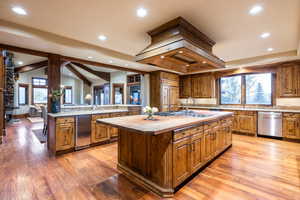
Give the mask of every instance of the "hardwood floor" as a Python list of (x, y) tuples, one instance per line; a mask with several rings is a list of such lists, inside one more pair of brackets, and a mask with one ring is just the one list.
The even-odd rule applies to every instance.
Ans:
[[(12, 200), (17, 199), (24, 200), (38, 199), (42, 200), (49, 199), (65, 200), (86, 199), (90, 200), (99, 199), (118, 199), (133, 200), (140, 199), (147, 200), (160, 198), (152, 193), (132, 183), (116, 170), (117, 154), (117, 143), (109, 144), (56, 157), (49, 157), (47, 151), (46, 144), (41, 144), (30, 130), (41, 128), (41, 124), (30, 124), (26, 119), (19, 124), (8, 127), (6, 136), (3, 143), (0, 147), (0, 200)], [(263, 138), (259, 138), (237, 135), (233, 135), (233, 147), (215, 161), (207, 168), (177, 192), (173, 199), (188, 200), (215, 199), (219, 200), (254, 199), (272, 200), (277, 199), (300, 199), (300, 144)]]

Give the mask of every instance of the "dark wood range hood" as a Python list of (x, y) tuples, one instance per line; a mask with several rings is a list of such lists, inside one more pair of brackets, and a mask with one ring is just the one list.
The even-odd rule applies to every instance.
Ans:
[(175, 19), (147, 33), (151, 36), (151, 45), (150, 45), (135, 57), (138, 62), (152, 65), (182, 73), (189, 73), (198, 72), (211, 69), (225, 68), (225, 62), (212, 53), (212, 48), (216, 43), (196, 28), (191, 24), (181, 17)]

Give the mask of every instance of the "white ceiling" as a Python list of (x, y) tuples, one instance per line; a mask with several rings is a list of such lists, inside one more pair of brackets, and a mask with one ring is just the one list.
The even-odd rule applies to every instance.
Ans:
[[(230, 61), (269, 54), (288, 51), (297, 49), (299, 44), (300, 6), (300, 0), (192, 0), (166, 0), (162, 1), (154, 0), (133, 0), (127, 1), (113, 0), (107, 1), (91, 0), (87, 1), (77, 0), (55, 0), (47, 1), (25, 0), (2, 0), (0, 4), (0, 19), (34, 28), (93, 45), (110, 49), (121, 53), (114, 56), (118, 64), (123, 59), (130, 67), (147, 70), (153, 70), (153, 67), (137, 64), (132, 64), (132, 59), (126, 55), (133, 56), (150, 44), (150, 39), (146, 32), (178, 16), (182, 16), (218, 43), (214, 46), (214, 53), (226, 61)], [(8, 31), (0, 28), (0, 42), (9, 42), (26, 46), (31, 45), (25, 41), (30, 41), (32, 46), (38, 49), (47, 49), (47, 43), (32, 43), (30, 37), (24, 33)], [(67, 54), (71, 52), (73, 56), (84, 57), (94, 52), (86, 52), (81, 49), (72, 51), (65, 46), (57, 46), (57, 51)], [(255, 3), (264, 6), (264, 11), (256, 16), (249, 16), (248, 11)], [(19, 16), (11, 11), (11, 7), (15, 5), (23, 6), (28, 12), (28, 16)], [(139, 6), (148, 9), (148, 16), (141, 18), (136, 17), (136, 10)], [(271, 37), (262, 40), (259, 35), (264, 32), (271, 32)], [(97, 38), (101, 33), (108, 37), (107, 41), (101, 42)], [(270, 47), (274, 48), (273, 53), (265, 50)], [(100, 57), (108, 56), (108, 54), (101, 54)], [(93, 57), (97, 57), (99, 54), (94, 53)]]

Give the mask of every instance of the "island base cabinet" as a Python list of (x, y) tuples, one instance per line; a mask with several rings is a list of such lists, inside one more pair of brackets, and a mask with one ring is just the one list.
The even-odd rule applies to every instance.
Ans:
[[(192, 149), (191, 144), (189, 138), (185, 138), (187, 139), (180, 140), (173, 144), (173, 174), (174, 172), (173, 181), (173, 185), (177, 185), (184, 181), (185, 179), (189, 177), (190, 173), (191, 159), (194, 164), (196, 160), (193, 160), (196, 156), (195, 155), (191, 156), (191, 151)], [(190, 158), (193, 157), (193, 159)]]
[(231, 119), (221, 122), (214, 122), (185, 130), (181, 130), (177, 132), (169, 132), (153, 135), (139, 133), (126, 129), (119, 129), (118, 146), (118, 169), (131, 180), (144, 187), (163, 197), (173, 197), (175, 190), (186, 180), (213, 159), (220, 154), (231, 145), (231, 136), (232, 124)]

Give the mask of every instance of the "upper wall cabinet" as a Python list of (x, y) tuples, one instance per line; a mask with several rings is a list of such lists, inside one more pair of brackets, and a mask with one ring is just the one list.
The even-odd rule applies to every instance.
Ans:
[(179, 84), (180, 94), (179, 93), (180, 98), (186, 98), (191, 97), (191, 76), (187, 75), (188, 76), (180, 76), (180, 80)]
[(278, 96), (281, 97), (300, 97), (300, 64), (294, 63), (289, 63), (287, 64), (283, 64), (278, 70), (278, 80), (277, 78), (278, 84)]
[(180, 76), (180, 98), (186, 98), (190, 97), (197, 98), (211, 98), (215, 97), (215, 79), (212, 73), (201, 73), (203, 74), (198, 74), (187, 76)]

